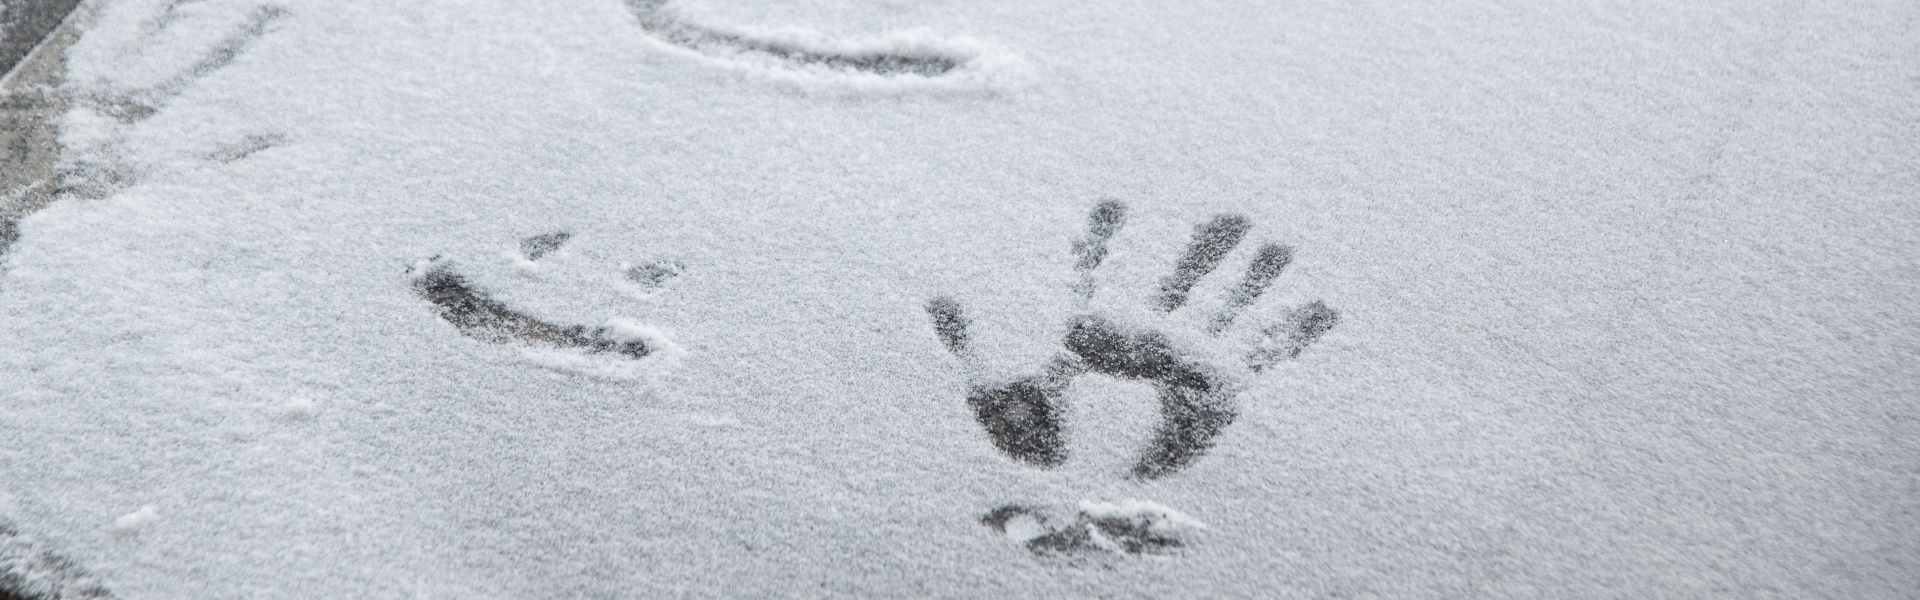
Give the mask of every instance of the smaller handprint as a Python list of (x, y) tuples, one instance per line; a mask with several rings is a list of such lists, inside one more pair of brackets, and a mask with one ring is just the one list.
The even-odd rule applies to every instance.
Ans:
[[(1294, 359), (1338, 322), (1339, 313), (1316, 300), (1295, 310), (1287, 320), (1258, 329), (1254, 342), (1234, 361), (1203, 358), (1201, 353), (1183, 352), (1170, 337), (1158, 331), (1129, 328), (1095, 311), (1086, 311), (1067, 322), (1060, 352), (1032, 375), (1008, 381), (976, 381), (970, 384), (967, 403), (997, 448), (1014, 459), (1043, 469), (1059, 466), (1070, 457), (1062, 437), (1063, 393), (1076, 378), (1090, 373), (1147, 382), (1155, 386), (1162, 418), (1147, 448), (1141, 451), (1130, 472), (1131, 479), (1159, 479), (1185, 468), (1204, 455), (1238, 413), (1234, 401), (1246, 382), (1280, 361)], [(1167, 314), (1184, 308), (1198, 283), (1220, 265), (1252, 228), (1247, 217), (1223, 214), (1197, 226), (1189, 247), (1149, 296), (1150, 310)], [(1257, 249), (1243, 277), (1227, 291), (1223, 307), (1208, 319), (1166, 322), (1203, 322), (1201, 336), (1221, 343), (1241, 313), (1256, 302), (1292, 260), (1292, 248), (1270, 242)], [(1127, 208), (1117, 201), (1104, 201), (1091, 210), (1087, 237), (1074, 243), (1075, 269), (1083, 275), (1074, 290), (1084, 302), (1097, 290), (1093, 275), (1108, 255), (1108, 242), (1125, 223)], [(950, 351), (969, 363), (975, 360), (966, 331), (971, 322), (958, 300), (940, 296), (925, 306), (939, 337)]]

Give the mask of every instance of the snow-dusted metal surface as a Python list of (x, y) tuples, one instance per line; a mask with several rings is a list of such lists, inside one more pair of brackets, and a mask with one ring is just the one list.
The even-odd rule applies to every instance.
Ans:
[[(82, 6), (84, 33), (60, 55), (54, 200), (14, 220), (0, 276), (0, 580), (128, 598), (969, 597), (1781, 597), (1905, 598), (1920, 582), (1920, 270), (1920, 93), (1913, 3), (1107, 3), (903, 0), (458, 1), (102, 0)], [(1042, 387), (1050, 425), (1022, 430), (1013, 383), (1044, 375)], [(1024, 461), (997, 430), (1071, 451)]]

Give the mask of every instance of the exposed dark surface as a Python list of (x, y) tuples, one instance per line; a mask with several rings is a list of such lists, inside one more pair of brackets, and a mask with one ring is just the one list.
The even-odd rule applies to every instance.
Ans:
[[(5, 157), (3, 162), (16, 164), (25, 163), (32, 157), (32, 145), (26, 136), (13, 137), (13, 142), (8, 144), (4, 151)], [(6, 129), (10, 131), (18, 131), (29, 126), (20, 119), (16, 117), (7, 119)]]
[[(58, 100), (57, 96), (50, 94), (45, 89), (31, 89), (17, 92), (0, 94), (0, 109), (18, 110), (47, 107), (55, 104)], [(9, 127), (19, 127), (19, 122), (9, 119)]]
[[(1155, 385), (1162, 408), (1162, 421), (1151, 444), (1141, 455), (1131, 474), (1146, 480), (1172, 474), (1205, 453), (1214, 439), (1234, 418), (1226, 388), (1217, 384), (1203, 366), (1185, 360), (1174, 352), (1164, 336), (1157, 333), (1125, 334), (1098, 317), (1082, 316), (1071, 325), (1063, 344), (1078, 360), (1057, 359), (1044, 374), (1000, 384), (973, 386), (967, 401), (998, 450), (1021, 462), (1048, 469), (1064, 463), (1070, 455), (1062, 437), (1062, 395), (1073, 379), (1089, 371), (1125, 379), (1146, 380)], [(943, 338), (965, 340), (965, 323), (959, 319), (959, 304), (944, 298), (929, 303), (928, 310)], [(950, 341), (949, 350), (961, 351)]]
[(414, 289), (439, 308), (441, 317), (467, 336), (490, 343), (502, 344), (517, 340), (528, 344), (581, 349), (594, 353), (611, 352), (634, 358), (646, 357), (651, 351), (642, 341), (618, 341), (608, 329), (553, 325), (513, 310), (473, 288), (447, 265), (442, 263), (429, 266), (414, 282)]
[(4, 4), (4, 12), (0, 12), (0, 78), (9, 73), (63, 21), (79, 4), (79, 0), (10, 0)]
[(520, 244), (520, 250), (527, 260), (536, 261), (548, 254), (557, 250), (570, 239), (571, 234), (567, 232), (554, 232), (529, 237), (522, 240)]
[[(29, 596), (21, 588), (22, 575), (6, 570), (0, 570), (0, 600), (39, 600), (38, 596)], [(0, 540), (5, 540), (18, 535), (18, 531), (6, 523), (0, 523)]]
[(75, 8), (77, 2), (65, 0), (0, 0), (0, 78), (6, 79), (8, 88), (0, 91), (0, 257), (4, 257), (20, 236), (19, 221), (52, 201), (57, 185), (52, 181), (59, 154), (57, 122), (67, 106), (65, 93), (58, 88), (64, 69), (62, 52), (75, 36), (74, 27), (61, 32), (60, 24)]
[(950, 298), (940, 297), (932, 300), (927, 304), (926, 309), (932, 320), (937, 334), (950, 351), (957, 353), (966, 350), (967, 336), (966, 329), (970, 323), (962, 313), (962, 309), (958, 302)]
[(1192, 365), (1185, 364), (1173, 351), (1164, 335), (1153, 332), (1130, 335), (1120, 332), (1104, 319), (1093, 316), (1080, 316), (1073, 321), (1064, 340), (1065, 347), (1080, 357), (1092, 371), (1129, 379), (1145, 379), (1176, 386), (1202, 388), (1208, 387), (1205, 375)]
[(1044, 375), (1019, 380), (1000, 386), (973, 388), (968, 399), (968, 404), (999, 450), (1020, 461), (1044, 468), (1051, 468), (1064, 463), (1068, 457), (1062, 434), (1060, 397), (1070, 380), (1065, 378)]
[(1088, 232), (1085, 238), (1073, 242), (1072, 249), (1077, 258), (1074, 267), (1082, 276), (1075, 286), (1075, 291), (1080, 297), (1091, 298), (1097, 285), (1092, 273), (1101, 265), (1108, 253), (1108, 241), (1125, 222), (1127, 211), (1126, 205), (1111, 199), (1099, 202), (1090, 213), (1088, 220)]
[[(1054, 467), (1065, 462), (1067, 454), (1062, 435), (1059, 398), (1080, 368), (1070, 363), (1057, 361), (1048, 373), (994, 386), (974, 386), (966, 400), (997, 449), (1019, 461), (1044, 468)], [(966, 349), (968, 319), (964, 317), (961, 306), (954, 300), (944, 297), (931, 300), (926, 307), (937, 333), (950, 351), (959, 354)]]
[(1160, 396), (1162, 421), (1156, 430), (1154, 440), (1133, 466), (1131, 476), (1140, 479), (1154, 479), (1170, 475), (1191, 464), (1213, 446), (1213, 439), (1231, 423), (1237, 414), (1232, 410), (1230, 391), (1216, 388), (1201, 389), (1161, 385)]
[(625, 271), (625, 276), (628, 281), (636, 283), (642, 287), (651, 289), (660, 287), (684, 271), (684, 266), (677, 262), (665, 261), (657, 261), (648, 264), (632, 267)]

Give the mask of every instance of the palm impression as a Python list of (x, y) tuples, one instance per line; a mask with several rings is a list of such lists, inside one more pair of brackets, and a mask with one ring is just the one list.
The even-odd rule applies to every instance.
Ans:
[[(1260, 298), (1292, 260), (1292, 248), (1268, 242), (1257, 249), (1241, 279), (1226, 290), (1225, 303), (1212, 315), (1202, 319), (1165, 319), (1165, 324), (1199, 329), (1170, 336), (1157, 329), (1129, 327), (1090, 309), (1068, 321), (1060, 352), (1030, 375), (1009, 380), (977, 380), (970, 382), (967, 403), (997, 449), (1017, 461), (1041, 468), (1058, 467), (1070, 458), (1062, 437), (1063, 393), (1076, 378), (1093, 373), (1149, 383), (1156, 389), (1162, 420), (1130, 469), (1131, 479), (1153, 480), (1178, 472), (1202, 457), (1237, 414), (1234, 402), (1246, 381), (1281, 361), (1295, 358), (1338, 322), (1339, 313), (1316, 300), (1300, 307), (1280, 322), (1259, 327), (1253, 336), (1231, 336), (1237, 317)], [(1253, 226), (1244, 215), (1221, 215), (1196, 226), (1191, 244), (1148, 297), (1148, 311), (1165, 315), (1181, 311), (1202, 279), (1217, 269)], [(1107, 243), (1125, 223), (1127, 208), (1117, 201), (1103, 201), (1090, 212), (1087, 237), (1074, 243), (1075, 269), (1083, 275), (1075, 291), (1084, 304), (1095, 292), (1093, 276), (1107, 255)], [(969, 320), (960, 302), (947, 296), (928, 301), (926, 309), (944, 346), (964, 361), (978, 364), (967, 339)], [(1176, 339), (1245, 346), (1232, 353), (1184, 351)]]

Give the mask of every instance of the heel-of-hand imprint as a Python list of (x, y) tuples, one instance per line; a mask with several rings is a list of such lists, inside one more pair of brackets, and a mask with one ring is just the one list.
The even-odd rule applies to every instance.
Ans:
[[(1067, 457), (1061, 426), (1063, 407), (1060, 397), (1073, 377), (1082, 370), (1070, 361), (1054, 361), (1043, 374), (1002, 383), (970, 385), (967, 403), (997, 449), (1018, 461), (1043, 468), (1049, 468), (1064, 463)], [(950, 352), (965, 359), (970, 358), (967, 329), (970, 323), (957, 301), (943, 297), (929, 301), (925, 308), (933, 322), (937, 334)]]
[(1065, 408), (1060, 397), (1079, 370), (1077, 366), (1065, 361), (1057, 361), (1044, 374), (997, 385), (971, 385), (967, 403), (997, 448), (1012, 458), (1037, 467), (1048, 468), (1059, 466), (1068, 459), (1068, 451), (1063, 440), (1062, 419)]

